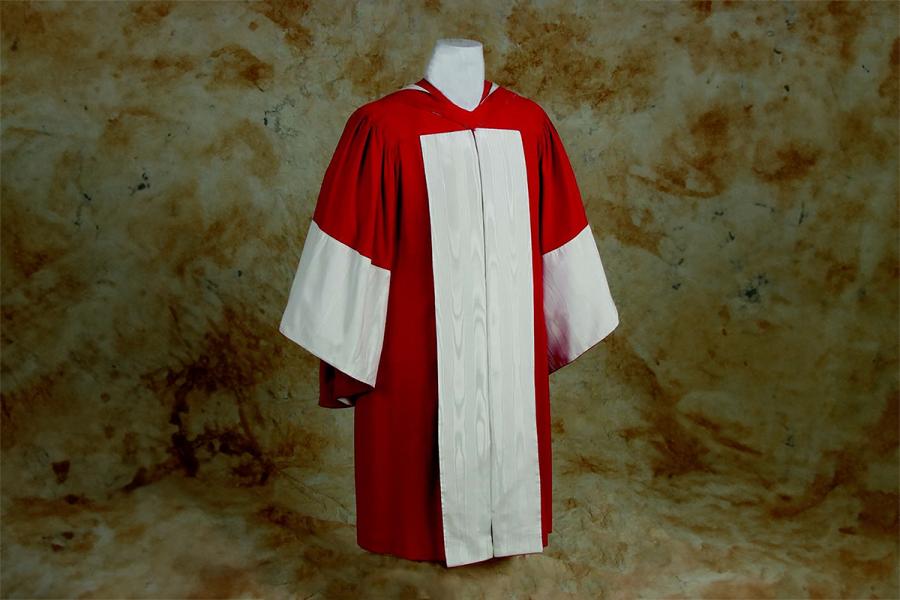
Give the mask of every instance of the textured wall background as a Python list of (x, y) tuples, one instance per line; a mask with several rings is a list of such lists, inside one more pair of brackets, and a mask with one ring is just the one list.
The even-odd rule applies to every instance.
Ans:
[[(263, 597), (387, 593), (403, 597), (441, 597), (445, 594), (681, 598), (897, 598), (898, 590), (898, 3), (442, 2), (420, 3), (2, 3), (2, 596)], [(608, 340), (553, 377), (555, 527), (545, 554), (496, 560), (459, 570), (368, 554), (355, 546), (351, 412), (317, 408), (317, 359), (278, 334), (277, 327), (324, 171), (346, 118), (358, 105), (419, 79), (436, 38), (469, 37), (483, 41), (488, 78), (538, 101), (552, 115), (568, 148), (623, 322)]]

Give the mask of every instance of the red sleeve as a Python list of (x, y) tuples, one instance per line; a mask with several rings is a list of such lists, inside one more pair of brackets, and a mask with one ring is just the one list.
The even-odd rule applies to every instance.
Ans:
[(354, 405), (359, 396), (375, 388), (386, 322), (387, 302), (394, 254), (397, 189), (397, 165), (394, 152), (365, 106), (356, 110), (348, 119), (323, 177), (316, 205), (279, 329), (287, 337), (319, 358), (319, 405), (328, 408), (342, 408)]
[(383, 133), (364, 106), (357, 109), (348, 119), (326, 171), (320, 188), (313, 218), (320, 228), (332, 237), (349, 246), (370, 260), (372, 264), (390, 270), (393, 260), (398, 184), (396, 155), (392, 146), (388, 144)]
[(545, 113), (538, 149), (540, 181), (540, 239), (542, 258), (544, 319), (547, 331), (548, 355), (547, 369), (551, 373), (570, 363), (612, 332), (619, 325), (619, 315), (609, 287), (605, 271), (569, 158), (558, 133)]
[(588, 224), (587, 218), (580, 190), (566, 150), (556, 128), (549, 117), (545, 114), (538, 150), (540, 169), (541, 200), (540, 205), (541, 233), (540, 240), (542, 253), (546, 253), (559, 247), (571, 239)]

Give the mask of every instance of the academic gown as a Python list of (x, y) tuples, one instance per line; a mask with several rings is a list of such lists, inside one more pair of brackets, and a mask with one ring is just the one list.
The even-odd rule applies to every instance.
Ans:
[(281, 333), (319, 358), (319, 405), (328, 408), (354, 408), (354, 437), (357, 545), (366, 550), (416, 560), (441, 561), (450, 568), (501, 556), (542, 552), (552, 528), (549, 374), (568, 364), (613, 331), (620, 321), (575, 177), (557, 130), (540, 104), (487, 80), (480, 103), (472, 112), (457, 106), (425, 78), (358, 107), (348, 118), (323, 179), (279, 329)]

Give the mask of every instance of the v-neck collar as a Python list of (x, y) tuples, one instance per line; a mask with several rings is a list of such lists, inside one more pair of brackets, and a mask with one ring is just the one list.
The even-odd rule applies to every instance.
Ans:
[(476, 107), (470, 111), (463, 108), (453, 102), (448, 98), (435, 86), (424, 77), (415, 83), (401, 89), (417, 89), (428, 94), (436, 103), (438, 111), (445, 116), (466, 125), (468, 127), (476, 127), (478, 118), (490, 104), (487, 99), (499, 89), (499, 85), (488, 80), (484, 80), (483, 90), (481, 99)]

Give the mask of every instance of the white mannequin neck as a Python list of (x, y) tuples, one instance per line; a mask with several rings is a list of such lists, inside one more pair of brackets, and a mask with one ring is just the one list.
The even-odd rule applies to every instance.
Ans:
[(483, 95), (485, 74), (484, 70), (483, 45), (476, 40), (453, 38), (448, 39), (439, 39), (435, 45), (425, 71), (425, 78), (438, 89), (453, 103), (468, 111), (474, 110), (479, 104)]

